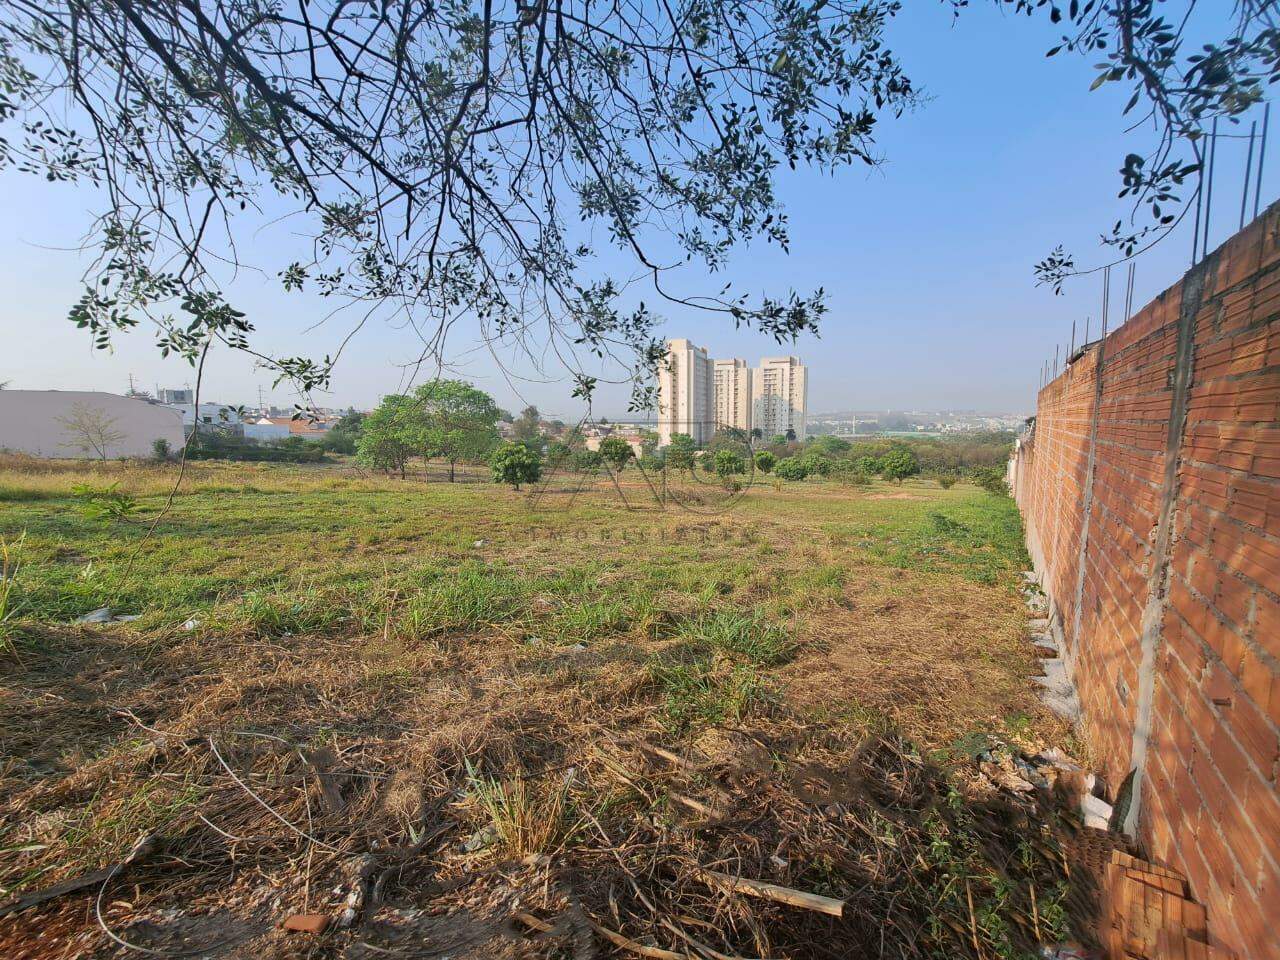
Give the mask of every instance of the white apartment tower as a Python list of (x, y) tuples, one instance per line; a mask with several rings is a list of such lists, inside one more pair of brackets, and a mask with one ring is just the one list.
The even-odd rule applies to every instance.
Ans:
[(667, 343), (667, 355), (659, 370), (659, 420), (658, 424), (659, 444), (664, 446), (670, 443), (672, 435), (679, 433), (687, 434), (700, 446), (710, 440), (715, 431), (715, 388), (713, 365), (705, 349), (694, 345), (688, 339), (674, 339)]
[(762, 358), (759, 368), (752, 373), (751, 383), (752, 399), (751, 426), (760, 430), (765, 440), (792, 430), (796, 439), (803, 440), (806, 434), (807, 394), (807, 368), (795, 357)]
[(735, 358), (713, 361), (714, 377), (715, 419), (717, 428), (729, 427), (748, 432), (752, 429), (752, 386), (753, 373), (744, 360)]

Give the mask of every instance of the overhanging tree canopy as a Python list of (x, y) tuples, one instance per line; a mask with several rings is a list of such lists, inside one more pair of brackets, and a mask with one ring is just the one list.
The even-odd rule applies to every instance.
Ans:
[[(228, 268), (243, 264), (279, 275), (284, 286), (401, 311), (422, 334), (424, 355), (440, 353), (451, 323), (474, 314), (487, 340), (531, 338), (578, 373), (580, 395), (594, 387), (575, 353), (619, 356), (636, 369), (649, 371), (661, 356), (648, 307), (621, 308), (624, 287), (642, 276), (663, 299), (714, 311), (783, 339), (812, 328), (825, 311), (821, 292), (786, 291), (752, 300), (727, 290), (686, 298), (666, 288), (664, 271), (691, 258), (717, 270), (735, 244), (757, 234), (786, 247), (788, 225), (773, 192), (779, 166), (875, 164), (876, 120), (911, 106), (916, 90), (885, 43), (885, 26), (900, 7), (894, 0), (401, 0), (5, 0), (0, 29), (0, 119), (21, 132), (0, 142), (0, 161), (57, 180), (94, 182), (106, 198), (94, 232), (99, 256), (71, 316), (99, 345), (148, 316), (159, 325), (161, 349), (195, 359), (213, 339), (254, 352), (253, 326), (222, 294)], [(992, 0), (1072, 27), (1061, 45), (1100, 61), (1099, 83), (1128, 82), (1156, 125), (1158, 145), (1124, 161), (1125, 190), (1151, 222), (1117, 227), (1109, 239), (1124, 251), (1169, 226), (1181, 203), (1176, 189), (1199, 165), (1196, 138), (1207, 116), (1238, 114), (1258, 99), (1280, 63), (1273, 0), (1240, 3), (1206, 48), (1185, 53), (1184, 23), (1196, 2)], [(311, 247), (306, 257), (279, 263), (237, 248), (238, 226), (258, 227), (284, 216)], [(326, 385), (335, 357), (261, 357), (304, 388)], [(1061, 252), (1041, 264), (1041, 278), (1057, 284), (1077, 268)], [(622, 253), (602, 262), (593, 237), (605, 238)]]

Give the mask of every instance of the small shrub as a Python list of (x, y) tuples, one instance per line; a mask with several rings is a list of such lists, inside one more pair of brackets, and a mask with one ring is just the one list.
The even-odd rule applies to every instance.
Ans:
[(591, 451), (583, 450), (572, 453), (572, 464), (574, 469), (580, 472), (588, 472), (597, 469), (604, 461), (600, 453), (596, 451)]
[(794, 481), (804, 480), (809, 473), (803, 458), (793, 456), (784, 458), (778, 461), (774, 469), (775, 475), (785, 480)]
[(773, 470), (777, 462), (777, 457), (770, 451), (766, 450), (756, 451), (754, 456), (755, 466), (763, 473), (768, 474)]
[(831, 458), (821, 453), (812, 452), (801, 456), (807, 476), (816, 476), (827, 477), (832, 471), (833, 462)]
[(867, 473), (861, 470), (858, 463), (846, 459), (832, 461), (830, 468), (830, 475), (845, 484), (856, 486), (864, 486), (869, 485), (871, 478)]
[(998, 468), (986, 468), (975, 471), (973, 477), (974, 483), (987, 492), (1000, 496), (1008, 496), (1009, 492), (1004, 471)]
[(172, 450), (168, 440), (164, 438), (158, 438), (152, 441), (152, 454), (154, 459), (158, 462), (168, 462), (172, 457)]
[(715, 471), (727, 488), (735, 492), (741, 489), (741, 484), (732, 478), (745, 473), (747, 466), (745, 459), (736, 451), (729, 449), (721, 449), (715, 452), (713, 461)]
[(955, 473), (947, 472), (938, 475), (937, 480), (940, 487), (945, 490), (952, 488), (959, 478)]
[(77, 484), (72, 489), (73, 496), (80, 501), (80, 508), (83, 514), (90, 519), (107, 521), (116, 520), (127, 520), (137, 511), (137, 500), (131, 495), (117, 490), (119, 482), (105, 488), (97, 487), (87, 484)]

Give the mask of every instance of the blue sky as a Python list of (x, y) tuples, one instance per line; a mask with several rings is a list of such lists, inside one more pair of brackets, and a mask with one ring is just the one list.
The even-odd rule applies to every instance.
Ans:
[[(1097, 328), (1101, 305), (1101, 277), (1073, 281), (1061, 298), (1035, 286), (1031, 266), (1060, 242), (1084, 264), (1103, 261), (1098, 234), (1125, 212), (1117, 172), (1125, 152), (1147, 146), (1142, 132), (1125, 135), (1124, 90), (1087, 91), (1094, 75), (1088, 61), (1069, 55), (1044, 58), (1057, 37), (1045, 18), (1016, 17), (979, 2), (953, 22), (946, 4), (913, 0), (890, 28), (890, 44), (932, 99), (909, 117), (883, 119), (876, 139), (887, 163), (873, 170), (849, 168), (830, 176), (807, 170), (783, 175), (778, 188), (790, 219), (791, 255), (761, 243), (738, 249), (725, 273), (710, 278), (692, 269), (678, 279), (682, 290), (716, 292), (727, 279), (746, 292), (826, 288), (830, 310), (818, 340), (810, 336), (787, 348), (689, 309), (661, 308), (667, 336), (688, 336), (717, 356), (799, 355), (810, 367), (810, 409), (955, 408), (1031, 412), (1042, 362), (1069, 339), (1073, 320)], [(64, 317), (78, 290), (84, 259), (72, 249), (85, 231), (94, 197), (10, 171), (0, 174), (0, 201), (6, 214), (0, 240), (0, 376), (17, 388), (125, 390), (132, 372), (141, 387), (184, 385), (194, 376), (184, 362), (160, 359), (147, 330), (117, 340), (112, 354), (98, 352)], [(268, 351), (319, 356), (335, 348), (346, 328), (333, 322), (312, 330), (323, 306), (279, 291), (269, 238), (255, 248), (272, 277), (244, 274), (226, 292), (256, 322)], [(584, 412), (564, 378), (512, 361), (509, 378), (477, 343), (474, 330), (459, 329), (449, 343), (455, 374), (475, 381), (509, 409), (535, 402), (544, 412), (570, 419)], [(402, 364), (417, 354), (410, 332), (379, 324), (362, 333), (343, 358), (324, 404), (370, 406), (401, 381)], [(222, 402), (253, 402), (260, 386), (280, 405), (295, 399), (244, 357), (225, 351), (209, 358), (204, 394)], [(1244, 161), (1243, 140), (1220, 140), (1210, 247), (1220, 244), (1238, 225)], [(1190, 263), (1190, 222), (1138, 261), (1134, 300), (1138, 307), (1178, 278)], [(1265, 206), (1280, 186), (1280, 142), (1274, 137), (1261, 197)], [(625, 390), (604, 389), (595, 412), (615, 415), (625, 409)], [(1113, 278), (1113, 325), (1122, 307), (1123, 267)]]

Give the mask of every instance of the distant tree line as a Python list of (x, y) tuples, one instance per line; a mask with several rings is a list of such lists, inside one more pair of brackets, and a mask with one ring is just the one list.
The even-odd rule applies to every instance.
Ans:
[(690, 435), (678, 434), (649, 461), (655, 466), (678, 470), (702, 470), (728, 482), (751, 465), (762, 474), (786, 480), (827, 479), (862, 485), (875, 478), (898, 482), (921, 474), (934, 479), (946, 489), (963, 479), (996, 492), (1004, 492), (1003, 476), (1014, 438), (1011, 432), (995, 432), (936, 437), (875, 438), (855, 441), (828, 435), (799, 440), (780, 434), (767, 441), (734, 428), (722, 428), (700, 451)]

